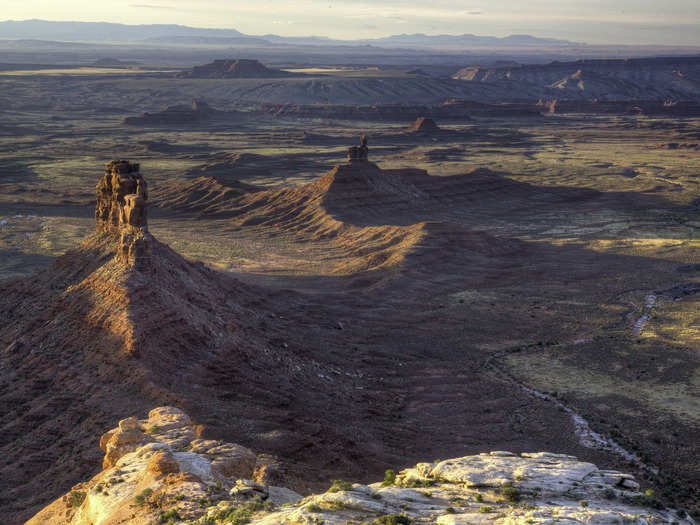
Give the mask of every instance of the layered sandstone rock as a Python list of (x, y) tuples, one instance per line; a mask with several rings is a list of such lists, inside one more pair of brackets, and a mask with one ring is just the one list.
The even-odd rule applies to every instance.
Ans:
[(119, 244), (118, 255), (122, 261), (141, 269), (146, 268), (151, 257), (152, 245), (147, 223), (147, 203), (148, 196), (147, 183), (140, 173), (140, 165), (124, 160), (118, 160), (107, 163), (105, 174), (96, 187), (97, 201), (95, 210), (96, 226), (98, 232), (119, 236)]
[(293, 491), (252, 480), (257, 458), (250, 450), (235, 444), (197, 439), (195, 428), (187, 415), (174, 407), (161, 407), (151, 411), (147, 419), (128, 418), (120, 421), (118, 428), (106, 433), (101, 442), (105, 455), (104, 470), (88, 482), (82, 483), (29, 520), (28, 525), (91, 525), (172, 523), (198, 525), (249, 523), (260, 525), (305, 524), (427, 524), (450, 525), (475, 524), (513, 525), (552, 524), (558, 522), (607, 524), (630, 523), (647, 524), (659, 523), (693, 524), (684, 512), (663, 508), (649, 495), (641, 494), (639, 485), (631, 475), (605, 470), (567, 455), (541, 452), (517, 454), (501, 451), (415, 465), (394, 475), (388, 472), (384, 481), (368, 485), (350, 483), (336, 480), (326, 493), (303, 497)]
[(181, 518), (196, 519), (204, 513), (207, 506), (201, 503), (217, 504), (221, 501), (243, 503), (255, 497), (273, 499), (277, 493), (284, 503), (289, 501), (289, 494), (283, 489), (276, 491), (252, 481), (257, 459), (252, 451), (239, 445), (219, 441), (199, 439), (197, 429), (185, 413), (175, 407), (160, 407), (150, 411), (146, 419), (131, 417), (121, 420), (118, 427), (105, 433), (100, 440), (100, 446), (105, 453), (102, 472), (87, 482), (76, 485), (70, 492), (47, 507), (29, 521), (31, 525), (71, 524), (76, 525), (101, 525), (123, 523), (143, 524), (157, 523), (161, 514), (173, 509)]

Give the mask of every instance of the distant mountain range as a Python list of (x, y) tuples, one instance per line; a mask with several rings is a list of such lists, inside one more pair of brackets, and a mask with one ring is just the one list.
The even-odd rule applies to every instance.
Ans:
[(404, 34), (372, 39), (348, 40), (338, 40), (325, 37), (286, 37), (270, 34), (259, 36), (246, 35), (234, 29), (213, 29), (161, 24), (141, 25), (130, 25), (102, 22), (59, 22), (39, 20), (10, 21), (0, 21), (0, 39), (16, 39), (49, 40), (63, 42), (92, 42), (109, 43), (124, 42), (154, 44), (210, 46), (248, 45), (252, 47), (283, 45), (311, 46), (346, 45), (370, 45), (379, 47), (453, 49), (473, 47), (505, 48), (520, 47), (565, 47), (579, 44), (567, 41), (523, 35), (513, 35), (503, 38), (468, 34), (460, 35), (442, 35)]

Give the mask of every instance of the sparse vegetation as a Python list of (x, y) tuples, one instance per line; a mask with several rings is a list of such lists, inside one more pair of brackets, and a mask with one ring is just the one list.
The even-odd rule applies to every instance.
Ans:
[(419, 488), (430, 487), (434, 486), (437, 482), (436, 480), (424, 479), (414, 479), (416, 478), (407, 480), (405, 479), (398, 481), (397, 480), (397, 484), (403, 488)]
[(337, 479), (332, 482), (332, 486), (326, 491), (331, 493), (343, 491), (348, 491), (352, 489), (352, 483), (343, 480)]
[(521, 496), (519, 492), (512, 482), (506, 482), (499, 488), (499, 492), (502, 497), (507, 501), (511, 503), (515, 503), (521, 500)]
[(79, 491), (71, 491), (68, 496), (68, 507), (78, 507), (82, 504), (86, 497), (86, 493)]
[(411, 525), (411, 520), (405, 515), (388, 514), (379, 517), (372, 522), (376, 525)]
[[(250, 522), (253, 515), (257, 512), (264, 510), (270, 511), (274, 510), (274, 504), (271, 502), (264, 502), (260, 497), (256, 497), (252, 500), (235, 507), (228, 507), (219, 511), (214, 515), (215, 519), (231, 525), (245, 525)], [(321, 509), (316, 506), (319, 510), (311, 510), (310, 506), (306, 508), (311, 512), (319, 512)]]
[(145, 489), (135, 496), (134, 500), (136, 505), (141, 506), (145, 504), (148, 499), (152, 495), (153, 491), (151, 488), (147, 488)]
[(384, 486), (390, 486), (395, 484), (396, 480), (396, 472), (392, 469), (387, 469), (385, 472), (385, 476), (383, 481), (382, 484)]
[(494, 512), (494, 510), (492, 506), (488, 506), (484, 505), (479, 508), (479, 512), (482, 513), (490, 513)]
[(180, 515), (176, 509), (172, 509), (160, 512), (159, 517), (159, 523), (164, 524), (174, 524), (176, 521), (181, 519)]

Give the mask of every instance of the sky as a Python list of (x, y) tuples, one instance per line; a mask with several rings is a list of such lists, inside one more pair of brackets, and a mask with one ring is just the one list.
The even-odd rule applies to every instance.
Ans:
[(31, 18), (66, 21), (102, 21), (132, 24), (171, 23), (198, 27), (231, 28), (253, 36), (271, 33), (287, 36), (325, 36), (344, 39), (369, 38), (403, 33), (456, 34), (470, 33), (479, 35), (502, 36), (521, 34), (565, 39), (592, 44), (637, 44), (700, 45), (700, 0), (381, 0), (42, 0), (0, 0), (0, 18), (19, 20)]

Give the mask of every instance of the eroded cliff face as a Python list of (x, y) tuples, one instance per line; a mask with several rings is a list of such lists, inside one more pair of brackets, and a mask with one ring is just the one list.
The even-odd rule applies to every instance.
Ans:
[(203, 525), (252, 523), (261, 525), (286, 524), (430, 524), (448, 525), (492, 523), (496, 525), (572, 523), (660, 523), (693, 524), (683, 512), (649, 506), (653, 501), (639, 492), (639, 485), (632, 476), (615, 471), (598, 469), (594, 464), (579, 461), (573, 456), (543, 452), (516, 454), (503, 451), (419, 464), (395, 475), (389, 471), (383, 482), (365, 485), (336, 480), (326, 493), (304, 497), (286, 488), (269, 485), (271, 471), (265, 461), (246, 448), (235, 444), (198, 438), (199, 429), (185, 413), (176, 408), (167, 406), (152, 409), (146, 419), (127, 418), (101, 437), (100, 446), (104, 452), (103, 471), (88, 481), (79, 484), (28, 521), (28, 525), (97, 525), (175, 523)]
[(152, 238), (148, 233), (147, 216), (147, 203), (148, 197), (147, 184), (140, 172), (139, 164), (123, 160), (117, 160), (107, 164), (105, 174), (96, 186), (97, 202), (95, 210), (96, 226), (98, 233), (106, 233), (119, 236), (119, 244), (118, 255), (122, 261), (144, 270), (151, 260)]

